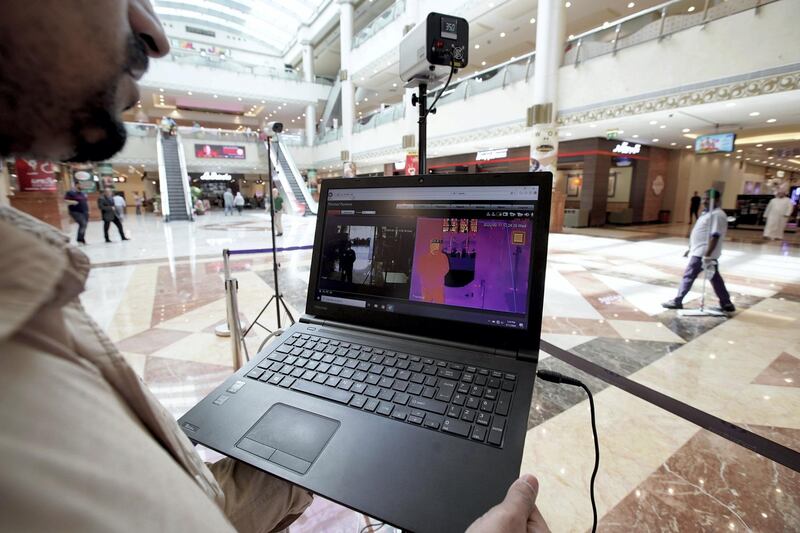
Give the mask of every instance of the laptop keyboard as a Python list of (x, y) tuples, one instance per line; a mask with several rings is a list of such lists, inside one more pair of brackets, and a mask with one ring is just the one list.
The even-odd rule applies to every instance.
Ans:
[(467, 365), (304, 334), (293, 334), (247, 374), (249, 378), (318, 397), (377, 415), (493, 446), (501, 446), (516, 383), (516, 375), (486, 368)]

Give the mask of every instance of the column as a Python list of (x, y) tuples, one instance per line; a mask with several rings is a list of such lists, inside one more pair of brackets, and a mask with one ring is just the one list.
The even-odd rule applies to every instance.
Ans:
[(557, 165), (558, 135), (556, 122), (557, 114), (558, 73), (563, 57), (565, 23), (564, 4), (563, 0), (539, 0), (537, 12), (536, 33), (536, 52), (534, 65), (531, 152), (531, 170), (543, 170), (555, 173)]
[(11, 191), (10, 178), (7, 167), (7, 161), (0, 157), (0, 206), (6, 206), (10, 205), (9, 195)]
[[(412, 96), (417, 93), (417, 88), (408, 88), (404, 90), (403, 103), (405, 112), (403, 146), (405, 161), (405, 175), (413, 175), (417, 173), (419, 169), (418, 148), (418, 128), (419, 112), (417, 107), (412, 105)], [(406, 0), (404, 17), (406, 28), (412, 28), (418, 23), (419, 15), (419, 0)]]
[[(314, 48), (310, 41), (301, 41), (302, 49), (302, 57), (304, 81), (311, 83), (315, 81), (314, 62)], [(316, 105), (312, 103), (307, 105), (305, 115), (306, 143), (308, 147), (313, 145), (316, 131)]]
[(353, 0), (339, 0), (340, 8), (340, 70), (341, 92), (342, 128), (342, 149), (348, 153), (343, 158), (343, 162), (345, 174), (351, 173), (351, 164), (353, 156), (352, 152), (353, 146), (352, 141), (355, 112), (354, 105), (354, 89), (350, 67), (350, 57), (352, 48), (354, 7)]

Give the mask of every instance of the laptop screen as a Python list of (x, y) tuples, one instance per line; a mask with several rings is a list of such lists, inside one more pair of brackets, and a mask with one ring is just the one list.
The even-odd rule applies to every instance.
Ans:
[(539, 186), (488, 186), (347, 188), (328, 190), (316, 288), (316, 301), (363, 309), (365, 313), (409, 315), (520, 330), (528, 328), (534, 232)]

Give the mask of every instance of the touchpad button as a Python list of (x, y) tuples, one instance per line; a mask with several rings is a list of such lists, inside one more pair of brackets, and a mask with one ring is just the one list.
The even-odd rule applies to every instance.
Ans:
[(304, 474), (319, 455), (340, 425), (338, 421), (319, 415), (282, 404), (275, 404), (265, 414), (248, 432), (237, 446), (252, 453), (255, 446), (247, 441), (252, 441), (277, 451), (264, 458), (274, 463), (299, 473)]

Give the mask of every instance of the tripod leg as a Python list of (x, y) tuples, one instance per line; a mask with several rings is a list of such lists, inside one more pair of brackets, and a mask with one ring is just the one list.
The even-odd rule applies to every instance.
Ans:
[(269, 306), (275, 298), (275, 295), (273, 294), (266, 304), (261, 310), (258, 314), (256, 318), (247, 329), (242, 336), (244, 338), (259, 320), (261, 316), (264, 312)]
[(296, 322), (288, 306), (285, 301), (282, 296), (279, 296), (279, 302), (283, 307), (291, 322), (293, 325)]

